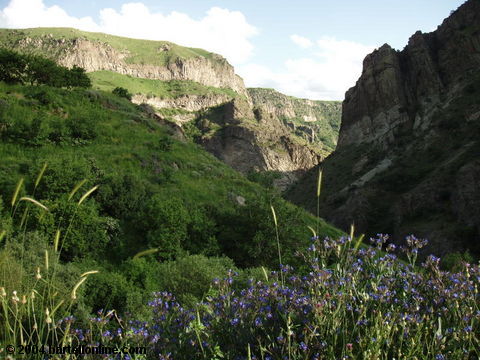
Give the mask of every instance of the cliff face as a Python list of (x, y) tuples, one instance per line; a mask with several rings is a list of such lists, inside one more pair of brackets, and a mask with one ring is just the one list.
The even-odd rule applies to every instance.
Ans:
[(387, 145), (395, 140), (395, 134), (403, 127), (416, 128), (420, 127), (427, 128), (431, 119), (429, 112), (442, 104), (446, 98), (452, 98), (459, 86), (467, 80), (468, 75), (478, 70), (480, 42), (478, 30), (480, 22), (480, 3), (476, 1), (468, 1), (448, 18), (435, 32), (425, 34), (418, 32), (412, 36), (402, 52), (396, 51), (386, 44), (366, 57), (363, 64), (363, 72), (355, 87), (351, 88), (346, 94), (343, 106), (341, 129), (338, 142), (340, 147), (350, 144), (377, 141)]
[[(429, 239), (431, 246), (426, 250), (442, 254), (455, 250), (469, 249), (480, 254), (480, 190), (479, 186), (480, 162), (480, 102), (480, 0), (469, 0), (430, 34), (415, 33), (402, 51), (396, 51), (386, 44), (365, 58), (361, 78), (346, 94), (337, 149), (322, 165), (324, 169), (324, 196), (322, 200), (322, 215), (346, 229), (352, 221), (360, 231), (374, 234), (380, 232), (393, 233), (395, 241), (400, 242), (405, 235), (412, 233)], [(304, 195), (306, 186), (314, 189), (315, 176), (313, 171), (288, 196), (313, 210), (314, 204)]]

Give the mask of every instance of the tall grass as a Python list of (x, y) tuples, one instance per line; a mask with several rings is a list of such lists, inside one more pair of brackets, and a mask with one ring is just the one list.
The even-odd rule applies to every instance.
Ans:
[[(27, 258), (13, 259), (8, 252), (13, 242), (22, 242), (21, 247), (24, 256), (25, 242), (29, 241), (27, 234), (28, 221), (35, 216), (43, 216), (49, 209), (31, 196), (20, 196), (25, 190), (23, 177), (18, 182), (11, 200), (11, 215), (14, 221), (18, 223), (15, 232), (15, 236), (7, 235), (3, 248), (5, 261), (0, 279), (0, 349), (5, 352), (4, 346), (8, 345), (21, 346), (35, 346), (38, 350), (42, 345), (49, 344), (59, 346), (66, 346), (72, 342), (72, 335), (69, 331), (69, 326), (61, 330), (57, 325), (57, 321), (71, 314), (76, 302), (78, 290), (86, 281), (89, 276), (98, 272), (94, 270), (81, 274), (79, 279), (69, 292), (63, 291), (58, 286), (65, 280), (60, 278), (57, 272), (60, 262), (61, 244), (59, 247), (60, 235), (59, 228), (52, 242), (44, 247), (44, 262), (36, 264), (27, 264)], [(42, 168), (34, 183), (33, 194), (39, 184), (47, 167), (46, 163)], [(77, 204), (78, 208), (96, 188), (96, 186), (83, 194)], [(81, 185), (73, 189), (69, 201), (79, 189)], [(37, 269), (32, 274), (28, 270), (33, 268)], [(7, 273), (6, 268), (13, 269)], [(33, 354), (28, 358), (34, 358)]]

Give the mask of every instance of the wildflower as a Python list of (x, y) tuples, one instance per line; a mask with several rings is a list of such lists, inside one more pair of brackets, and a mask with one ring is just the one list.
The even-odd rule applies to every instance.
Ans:
[(352, 351), (353, 347), (353, 344), (351, 343), (347, 343), (346, 345), (347, 351)]
[(392, 243), (391, 243), (387, 246), (386, 251), (388, 252), (392, 252), (396, 250), (396, 245), (395, 245)]
[(1, 297), (5, 297), (7, 295), (4, 287), (0, 287), (0, 295)]

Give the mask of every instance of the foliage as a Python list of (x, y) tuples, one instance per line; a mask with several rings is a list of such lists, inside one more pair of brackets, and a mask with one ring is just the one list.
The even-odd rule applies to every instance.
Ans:
[(127, 99), (127, 100), (131, 100), (132, 98), (132, 94), (126, 89), (121, 87), (117, 87), (112, 90), (112, 92), (113, 94)]
[(222, 258), (206, 257), (202, 255), (192, 255), (179, 258), (175, 261), (170, 261), (159, 264), (156, 275), (158, 280), (158, 284), (154, 291), (159, 289), (177, 294), (176, 296), (181, 303), (188, 306), (192, 306), (203, 298), (208, 293), (212, 286), (212, 280), (220, 278), (230, 269), (236, 268), (230, 258)]
[(253, 171), (247, 174), (247, 178), (251, 181), (258, 183), (267, 188), (272, 189), (274, 188), (274, 181), (280, 178), (282, 174), (278, 171), (262, 171), (264, 172), (257, 171)]
[(40, 56), (32, 55), (23, 55), (14, 51), (3, 48), (0, 48), (0, 80), (10, 84), (25, 83), (58, 87), (80, 87), (87, 88), (91, 86), (90, 80), (82, 68), (75, 66), (71, 69), (58, 65), (54, 61)]
[(10, 50), (0, 48), (0, 81), (3, 81), (9, 84), (21, 83), (23, 80), (26, 67), (26, 58), (18, 53)]

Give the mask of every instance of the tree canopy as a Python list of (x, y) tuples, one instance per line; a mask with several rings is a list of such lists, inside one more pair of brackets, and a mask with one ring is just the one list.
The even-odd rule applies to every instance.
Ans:
[(91, 87), (91, 81), (83, 68), (74, 65), (71, 69), (57, 64), (52, 60), (36, 55), (26, 55), (4, 48), (0, 48), (0, 80), (10, 84), (22, 84), (29, 83), (32, 85), (40, 85), (42, 84), (57, 87), (78, 87), (87, 88)]

